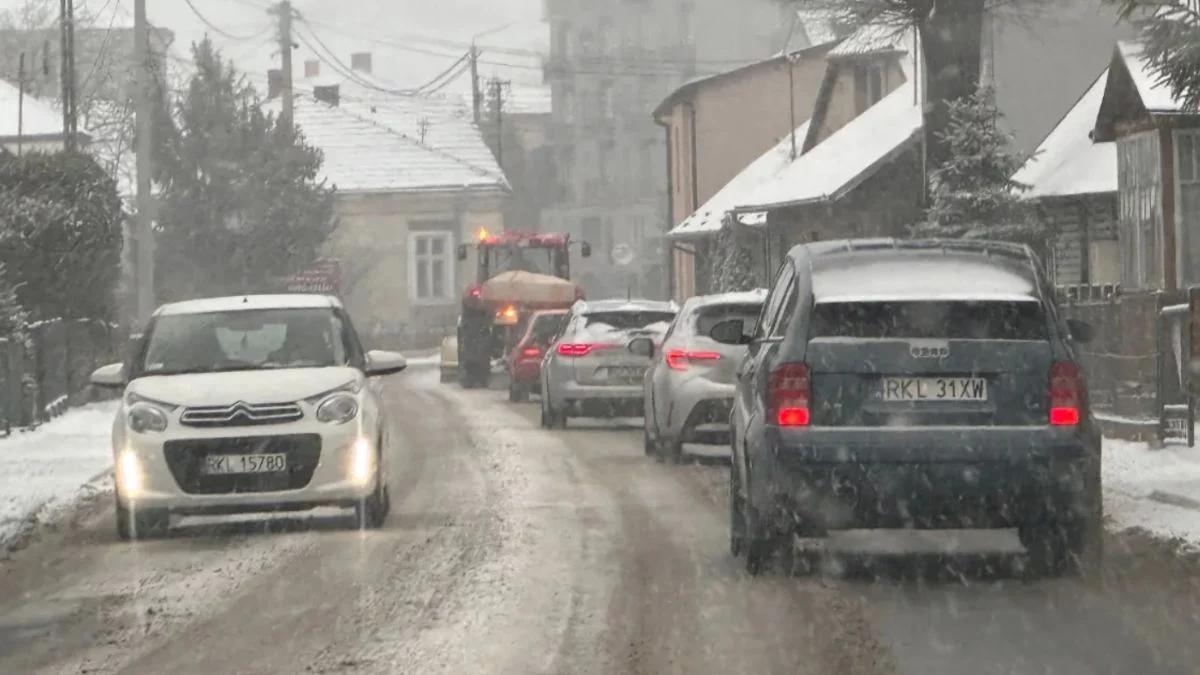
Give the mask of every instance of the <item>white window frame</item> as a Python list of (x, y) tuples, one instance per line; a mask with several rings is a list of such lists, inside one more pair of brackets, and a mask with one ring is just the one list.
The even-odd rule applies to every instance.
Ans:
[[(1200, 283), (1200, 211), (1186, 214), (1184, 192), (1200, 193), (1200, 129), (1176, 129), (1174, 133), (1173, 145), (1174, 173), (1174, 227), (1176, 246), (1176, 281), (1178, 286), (1183, 287)], [(1190, 140), (1191, 156), (1183, 157), (1181, 139)], [(1200, 206), (1200, 194), (1192, 203)], [(1189, 177), (1185, 178), (1184, 166), (1189, 168)]]
[[(456, 301), (455, 269), (456, 261), (453, 232), (440, 230), (412, 231), (408, 236), (408, 293), (411, 303), (415, 305), (436, 305), (451, 304)], [(434, 281), (433, 262), (437, 259), (442, 259), (442, 295), (433, 295)], [(430, 294), (424, 297), (419, 294), (419, 279), (425, 275)], [(435, 239), (443, 242), (442, 252), (439, 256), (432, 253), (432, 243)], [(430, 242), (426, 254), (418, 253), (418, 241)]]
[(1162, 192), (1161, 148), (1157, 129), (1122, 137), (1117, 140), (1119, 189), (1118, 232), (1122, 258), (1122, 285), (1129, 289), (1161, 289), (1164, 281), (1163, 261)]

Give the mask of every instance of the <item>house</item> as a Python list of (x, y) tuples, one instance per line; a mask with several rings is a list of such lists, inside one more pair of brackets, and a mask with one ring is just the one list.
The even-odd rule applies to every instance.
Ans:
[[(1039, 220), (1056, 236), (1049, 263), (1056, 284), (1063, 287), (1102, 287), (1120, 284), (1120, 257), (1117, 233), (1117, 154), (1115, 142), (1093, 142), (1092, 133), (1108, 79), (1106, 68), (1038, 147), (1033, 155), (1012, 178), (1028, 188), (1022, 195), (1035, 203)], [(1072, 288), (1073, 297), (1078, 298), (1081, 291)]]
[(816, 102), (826, 68), (825, 56), (837, 43), (837, 34), (822, 17), (805, 17), (810, 20), (796, 22), (804, 48), (783, 51), (776, 56), (717, 74), (689, 81), (668, 95), (651, 113), (655, 122), (667, 131), (668, 210), (673, 227), (668, 236), (671, 242), (672, 297), (679, 301), (709, 290), (709, 265), (695, 263), (711, 259), (710, 250), (721, 227), (723, 213), (715, 213), (708, 202), (720, 192), (731, 193), (728, 185), (741, 171), (784, 138), (794, 143), (797, 150), (805, 138), (794, 133), (798, 125), (806, 120)]
[[(345, 302), (364, 335), (374, 344), (399, 346), (430, 345), (455, 328), (462, 290), (472, 281), (477, 262), (473, 255), (460, 263), (455, 256), (456, 245), (474, 241), (479, 230), (497, 231), (504, 228), (503, 214), (509, 195), (509, 185), (473, 120), (472, 111), (456, 99), (407, 95), (377, 83), (362, 71), (352, 79), (316, 78), (295, 83), (293, 119), (310, 143), (325, 153), (321, 177), (337, 188), (335, 208), (336, 228), (325, 253), (341, 262)], [(279, 74), (270, 74), (268, 96), (272, 111), (279, 111)]]
[[(18, 155), (31, 152), (54, 152), (63, 150), (66, 137), (63, 132), (63, 114), (56, 105), (22, 92), (16, 85), (0, 79), (0, 149)], [(90, 138), (86, 131), (80, 131), (78, 140), (81, 146), (86, 145)]]

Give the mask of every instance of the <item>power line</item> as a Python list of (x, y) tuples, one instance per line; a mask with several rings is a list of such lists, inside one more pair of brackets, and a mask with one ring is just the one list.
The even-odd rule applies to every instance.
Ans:
[(446, 86), (464, 72), (460, 68), (465, 62), (468, 69), (471, 65), (467, 62), (472, 54), (468, 52), (461, 57), (449, 67), (440, 73), (425, 84), (415, 88), (415, 92), (427, 89), (435, 84), (440, 80), (448, 75), (457, 68), (459, 68), (458, 72), (454, 73), (447, 81), (441, 84), (435, 91), (440, 89)]
[(235, 35), (225, 31), (206, 18), (198, 9), (193, 2), (193, 0), (185, 0), (185, 2), (195, 15), (210, 29), (219, 35), (237, 41), (249, 41), (256, 40), (269, 30), (269, 25), (253, 35), (245, 36)]

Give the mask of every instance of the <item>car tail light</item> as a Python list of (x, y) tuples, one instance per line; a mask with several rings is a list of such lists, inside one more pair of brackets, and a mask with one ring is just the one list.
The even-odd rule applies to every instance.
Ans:
[(722, 357), (718, 352), (701, 351), (671, 350), (666, 353), (666, 362), (669, 368), (676, 370), (687, 370), (691, 361), (717, 361)]
[(1059, 361), (1052, 365), (1049, 372), (1049, 423), (1053, 426), (1074, 426), (1079, 424), (1085, 402), (1086, 386), (1081, 372), (1076, 363), (1069, 361)]
[(472, 286), (469, 290), (469, 296), (473, 298), (480, 298), (482, 290), (480, 286)]
[(541, 350), (536, 347), (527, 347), (521, 350), (521, 357), (528, 359), (535, 359), (541, 357)]
[(564, 343), (557, 346), (557, 353), (562, 356), (571, 357), (578, 357), (585, 356), (593, 351), (614, 348), (618, 345), (609, 344), (587, 343)]
[(770, 417), (778, 426), (786, 427), (809, 426), (810, 420), (811, 381), (808, 365), (804, 363), (784, 363), (771, 372), (768, 383), (767, 404)]

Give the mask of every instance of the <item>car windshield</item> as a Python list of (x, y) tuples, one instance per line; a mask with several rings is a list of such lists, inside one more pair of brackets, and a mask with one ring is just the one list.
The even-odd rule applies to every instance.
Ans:
[(556, 275), (555, 262), (555, 248), (537, 247), (494, 246), (487, 248), (486, 260), (490, 278), (505, 272), (516, 271), (523, 271), (552, 276)]
[(704, 307), (699, 310), (695, 318), (695, 331), (697, 335), (708, 336), (716, 325), (731, 320), (741, 320), (743, 325), (743, 335), (752, 335), (761, 311), (761, 304), (721, 304)]
[(286, 368), (342, 366), (348, 364), (348, 351), (341, 319), (328, 309), (303, 308), (255, 310), (169, 315), (158, 317), (150, 330), (145, 347), (134, 367), (134, 375), (158, 375)]

